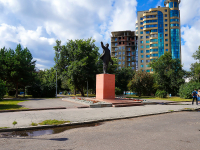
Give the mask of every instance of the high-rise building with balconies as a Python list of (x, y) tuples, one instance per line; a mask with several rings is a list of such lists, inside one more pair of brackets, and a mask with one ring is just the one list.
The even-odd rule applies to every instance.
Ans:
[(137, 36), (135, 35), (135, 31), (131, 31), (127, 30), (128, 31), (121, 31), (111, 32), (112, 35), (111, 40), (111, 57), (114, 57), (118, 59), (119, 67), (119, 68), (132, 67), (133, 70), (136, 70), (137, 64), (137, 57), (136, 53), (137, 47)]
[(157, 8), (152, 8), (147, 11), (138, 11), (137, 15), (136, 30), (136, 34), (138, 37), (138, 70), (142, 69), (143, 70), (147, 72), (151, 72), (154, 71), (150, 68), (149, 63), (153, 60), (158, 58), (164, 54), (166, 52), (171, 52), (172, 56), (173, 59), (177, 58), (181, 60), (181, 41), (180, 20), (180, 14), (179, 5), (181, 1), (182, 0), (165, 0), (164, 4), (165, 6), (166, 7), (162, 7), (158, 6)]

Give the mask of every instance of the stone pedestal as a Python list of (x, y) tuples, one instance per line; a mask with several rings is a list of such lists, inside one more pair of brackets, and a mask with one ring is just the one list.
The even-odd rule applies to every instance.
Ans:
[(113, 74), (97, 74), (96, 77), (96, 99), (114, 99), (115, 97), (115, 75)]

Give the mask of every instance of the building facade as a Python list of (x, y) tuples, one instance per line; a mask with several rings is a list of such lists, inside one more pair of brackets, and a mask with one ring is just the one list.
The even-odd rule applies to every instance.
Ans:
[(118, 60), (119, 68), (123, 68), (130, 67), (134, 70), (136, 70), (137, 64), (137, 57), (136, 53), (137, 47), (137, 36), (135, 35), (135, 31), (131, 31), (127, 30), (129, 31), (121, 31), (111, 32), (112, 36), (111, 37), (111, 57), (117, 58)]
[(154, 71), (150, 68), (149, 63), (153, 60), (158, 58), (164, 54), (166, 52), (171, 52), (172, 56), (173, 59), (177, 58), (181, 60), (181, 41), (180, 20), (180, 14), (179, 5), (181, 1), (179, 0), (165, 0), (164, 4), (165, 6), (166, 7), (162, 7), (158, 6), (157, 8), (152, 8), (147, 11), (139, 11), (137, 15), (136, 30), (136, 34), (138, 37), (138, 70), (142, 69), (143, 70), (147, 72), (152, 72)]

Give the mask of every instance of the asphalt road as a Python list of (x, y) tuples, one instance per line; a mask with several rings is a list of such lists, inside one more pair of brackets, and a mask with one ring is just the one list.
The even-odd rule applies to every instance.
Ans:
[(59, 107), (74, 108), (82, 106), (85, 106), (83, 105), (78, 103), (74, 103), (65, 101), (62, 101), (62, 98), (55, 98), (53, 99), (29, 99), (29, 101), (27, 101), (19, 103), (19, 105), (23, 105), (21, 106), (32, 109), (35, 108), (46, 108)]
[(93, 127), (78, 128), (65, 131), (61, 133), (57, 134), (39, 136), (31, 138), (23, 138), (19, 137), (7, 138), (0, 138), (0, 150), (56, 150), (200, 150), (200, 144), (199, 140), (200, 136), (200, 112), (180, 112), (178, 113), (174, 113), (159, 115), (122, 120), (106, 122), (99, 126)]

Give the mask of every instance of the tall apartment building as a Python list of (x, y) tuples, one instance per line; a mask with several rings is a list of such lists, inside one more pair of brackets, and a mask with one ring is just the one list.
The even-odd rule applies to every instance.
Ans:
[(120, 68), (132, 67), (133, 70), (136, 70), (137, 64), (136, 52), (137, 48), (137, 36), (135, 35), (135, 31), (132, 31), (129, 30), (125, 31), (121, 31), (111, 32), (112, 35), (111, 40), (111, 57), (114, 57), (118, 59), (119, 67)]
[(164, 4), (165, 6), (166, 7), (162, 7), (158, 6), (157, 8), (152, 8), (148, 10), (150, 11), (139, 11), (137, 15), (136, 30), (136, 34), (138, 37), (138, 70), (142, 69), (143, 70), (147, 72), (152, 72), (153, 70), (151, 69), (149, 65), (150, 61), (151, 61), (158, 58), (166, 52), (171, 52), (172, 56), (173, 59), (178, 58), (181, 60), (181, 42), (180, 21), (180, 14), (179, 5), (181, 1), (182, 0), (165, 0)]

